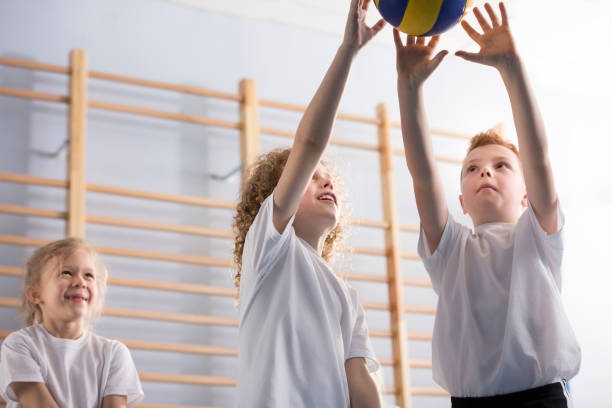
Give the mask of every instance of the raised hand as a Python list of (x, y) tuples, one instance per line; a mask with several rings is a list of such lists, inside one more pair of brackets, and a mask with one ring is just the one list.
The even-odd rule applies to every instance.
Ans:
[(351, 3), (346, 25), (343, 43), (356, 51), (362, 47), (381, 31), (385, 24), (385, 20), (381, 19), (371, 27), (368, 27), (365, 22), (365, 17), (371, 0), (352, 0)]
[(403, 44), (398, 30), (394, 28), (393, 32), (396, 49), (396, 62), (398, 74), (398, 80), (402, 81), (411, 86), (418, 86), (424, 82), (438, 66), (449, 51), (444, 50), (440, 51), (432, 58), (433, 53), (438, 42), (441, 36), (435, 36), (426, 44), (425, 38), (408, 35), (406, 45)]
[(467, 21), (463, 20), (461, 24), (466, 32), (480, 47), (479, 53), (471, 53), (464, 51), (457, 51), (456, 55), (469, 61), (491, 66), (501, 69), (509, 63), (515, 60), (518, 55), (515, 47), (512, 35), (510, 31), (506, 9), (504, 3), (499, 3), (501, 22), (490, 4), (486, 3), (484, 7), (490, 19), (490, 23), (482, 13), (479, 8), (474, 7), (474, 14), (483, 32), (482, 34), (476, 31)]

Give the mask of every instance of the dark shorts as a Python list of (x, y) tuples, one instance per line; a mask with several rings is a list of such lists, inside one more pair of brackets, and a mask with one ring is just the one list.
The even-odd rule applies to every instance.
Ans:
[(569, 403), (562, 383), (554, 383), (548, 385), (513, 393), (484, 397), (451, 397), (452, 408), (568, 408)]

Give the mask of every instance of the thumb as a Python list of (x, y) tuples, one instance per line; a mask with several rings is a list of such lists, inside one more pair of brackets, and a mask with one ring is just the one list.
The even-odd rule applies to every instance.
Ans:
[(476, 53), (472, 53), (464, 51), (456, 51), (455, 55), (464, 59), (468, 61), (475, 62), (479, 61), (479, 55)]
[(437, 68), (448, 53), (448, 51), (446, 50), (442, 50), (431, 60), (430, 65), (432, 73), (436, 68)]

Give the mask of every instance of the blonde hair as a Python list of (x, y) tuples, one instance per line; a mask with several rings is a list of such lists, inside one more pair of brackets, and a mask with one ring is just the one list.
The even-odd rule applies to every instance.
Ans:
[(93, 248), (80, 238), (65, 238), (67, 239), (57, 240), (38, 248), (26, 261), (26, 268), (22, 298), (21, 311), (20, 313), (24, 315), (26, 326), (31, 326), (42, 322), (42, 311), (39, 305), (31, 301), (26, 294), (27, 288), (34, 288), (39, 289), (41, 285), (43, 277), (43, 273), (49, 263), (54, 262), (53, 268), (60, 268), (63, 263), (76, 251), (82, 249), (88, 252), (92, 259), (96, 268), (95, 281), (97, 288), (97, 297), (85, 324), (90, 327), (95, 319), (100, 315), (102, 311), (107, 284), (107, 270), (103, 263), (99, 260), (97, 255)]
[[(280, 178), (291, 149), (276, 149), (258, 157), (246, 170), (247, 177), (241, 191), (234, 218), (233, 228), (234, 240), (233, 259), (237, 269), (234, 281), (237, 290), (236, 301), (238, 302), (239, 296), (243, 249), (247, 233), (265, 199), (272, 194)], [(346, 203), (343, 197), (343, 186), (335, 169), (327, 162), (321, 161), (330, 173), (333, 180), (334, 190), (342, 206), (338, 222), (334, 228), (327, 235), (323, 244), (322, 256), (326, 261), (330, 262), (338, 251), (343, 245), (348, 234), (347, 211)]]

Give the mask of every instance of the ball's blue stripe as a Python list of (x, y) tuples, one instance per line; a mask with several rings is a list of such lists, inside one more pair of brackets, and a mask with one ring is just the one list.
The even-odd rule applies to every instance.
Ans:
[(460, 21), (465, 11), (467, 0), (445, 0), (443, 3), (437, 20), (433, 27), (427, 33), (421, 34), (424, 36), (430, 36), (439, 34), (443, 32)]
[(402, 22), (408, 2), (410, 0), (379, 0), (378, 4), (378, 8), (382, 16), (387, 22), (396, 27)]

